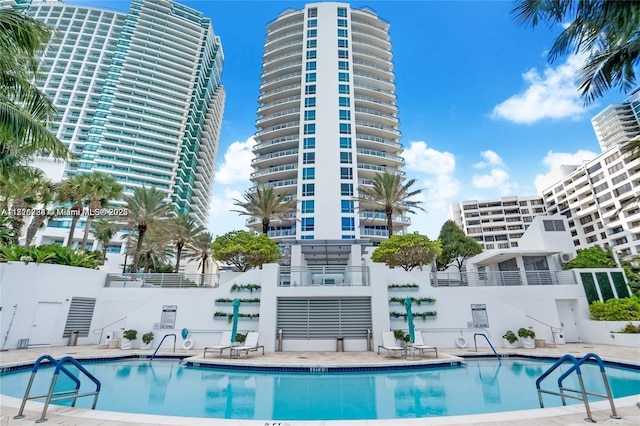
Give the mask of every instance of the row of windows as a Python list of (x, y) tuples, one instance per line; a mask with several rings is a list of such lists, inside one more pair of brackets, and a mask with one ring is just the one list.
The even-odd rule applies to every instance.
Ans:
[[(341, 231), (355, 231), (355, 219), (352, 217), (341, 217)], [(312, 216), (308, 218), (301, 218), (301, 231), (305, 232), (314, 231), (315, 229), (315, 220)]]

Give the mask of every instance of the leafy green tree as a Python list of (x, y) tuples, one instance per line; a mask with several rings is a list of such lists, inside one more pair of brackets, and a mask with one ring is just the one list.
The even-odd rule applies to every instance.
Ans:
[(171, 220), (169, 224), (169, 231), (168, 235), (176, 250), (175, 253), (176, 256), (174, 272), (179, 273), (180, 263), (183, 253), (183, 249), (195, 239), (205, 229), (201, 226), (197, 225), (195, 221), (190, 217), (188, 213), (179, 213), (176, 217)]
[(386, 219), (389, 239), (393, 234), (393, 214), (413, 213), (417, 210), (426, 211), (419, 205), (423, 202), (410, 199), (423, 191), (410, 189), (415, 183), (417, 179), (411, 179), (405, 183), (405, 179), (402, 175), (394, 173), (385, 172), (376, 174), (371, 181), (371, 185), (360, 185), (358, 188), (359, 196), (357, 200), (359, 203), (359, 210), (362, 212), (384, 213)]
[(474, 256), (482, 252), (482, 246), (474, 239), (466, 235), (463, 230), (458, 227), (455, 222), (451, 220), (447, 220), (442, 227), (438, 238), (442, 247), (442, 252), (436, 259), (438, 270), (444, 270), (451, 265), (456, 266), (461, 273), (465, 261), (469, 258)]
[(54, 216), (54, 214), (49, 213), (52, 204), (56, 197), (57, 185), (47, 179), (44, 179), (34, 188), (35, 190), (40, 211), (38, 215), (33, 216), (31, 221), (28, 226), (25, 238), (25, 247), (29, 247), (30, 244), (38, 230), (45, 224), (45, 222)]
[(101, 243), (102, 247), (102, 251), (101, 264), (105, 265), (104, 264), (106, 260), (107, 250), (110, 242), (117, 233), (120, 228), (117, 224), (110, 220), (106, 219), (98, 219), (92, 223), (93, 232), (95, 239)]
[(547, 56), (551, 62), (570, 53), (585, 53), (587, 58), (578, 73), (579, 87), (583, 100), (588, 103), (603, 95), (607, 91), (616, 86), (625, 91), (631, 89), (635, 83), (635, 70), (640, 54), (640, 2), (634, 1), (577, 0), (519, 0), (513, 11), (517, 22), (521, 24), (529, 24), (533, 27), (543, 22), (551, 26), (570, 22), (556, 39)]
[(610, 248), (608, 247), (606, 251), (599, 246), (595, 246), (579, 250), (578, 250), (576, 258), (567, 263), (564, 268), (566, 270), (570, 269), (589, 268), (617, 268), (618, 266)]
[(133, 261), (132, 264), (136, 270), (131, 272), (137, 272), (140, 256), (143, 251), (143, 244), (145, 235), (148, 229), (154, 228), (158, 231), (167, 227), (167, 221), (172, 213), (172, 204), (166, 201), (166, 195), (155, 187), (148, 188), (144, 186), (134, 188), (133, 195), (124, 197), (125, 204), (128, 214), (124, 219), (122, 223), (125, 227), (133, 229), (136, 233), (136, 242)]
[(282, 257), (280, 250), (277, 244), (265, 235), (247, 231), (232, 231), (216, 238), (212, 245), (212, 252), (214, 258), (227, 264), (235, 266), (239, 272), (245, 272), (250, 269), (260, 267), (265, 263), (271, 263), (276, 261)]
[(384, 263), (390, 267), (401, 267), (408, 272), (418, 266), (421, 270), (424, 265), (430, 265), (434, 257), (439, 256), (442, 250), (439, 241), (431, 241), (428, 237), (417, 233), (402, 235), (396, 235), (381, 243), (379, 247), (373, 251), (371, 257), (372, 261)]
[(261, 188), (257, 188), (255, 192), (246, 192), (243, 196), (244, 201), (234, 199), (234, 205), (241, 207), (243, 210), (231, 210), (240, 214), (260, 219), (262, 223), (262, 233), (267, 235), (270, 222), (275, 219), (282, 221), (286, 221), (291, 213), (295, 213), (296, 209), (296, 201), (288, 198), (290, 194), (286, 193), (277, 193), (273, 187), (265, 187)]
[(70, 158), (70, 153), (64, 144), (45, 127), (55, 116), (56, 112), (52, 102), (33, 83), (38, 74), (39, 61), (38, 56), (51, 37), (51, 29), (32, 17), (9, 8), (2, 8), (0, 12), (0, 175), (5, 176), (17, 168), (24, 167), (35, 154), (48, 153), (59, 158)]
[(124, 187), (111, 175), (99, 172), (88, 173), (81, 175), (82, 192), (85, 197), (88, 209), (86, 224), (82, 241), (81, 248), (85, 250), (87, 243), (91, 224), (97, 215), (100, 208), (107, 207), (112, 200), (121, 198)]
[(13, 229), (11, 216), (4, 214), (0, 214), (0, 246), (18, 245), (18, 236), (14, 229)]

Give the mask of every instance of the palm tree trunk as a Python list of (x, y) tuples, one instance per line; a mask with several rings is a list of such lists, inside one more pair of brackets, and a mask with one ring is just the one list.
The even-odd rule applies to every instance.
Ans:
[(27, 229), (25, 241), (25, 248), (28, 248), (35, 235), (42, 224), (47, 219), (47, 215), (38, 215), (33, 218)]
[(72, 216), (72, 220), (68, 240), (66, 246), (71, 248), (72, 244), (76, 226), (82, 212), (82, 205), (77, 203), (71, 208), (70, 212)]
[(270, 221), (269, 219), (263, 219), (262, 222), (262, 231), (264, 235), (268, 235), (268, 229)]
[(102, 253), (101, 264), (104, 265), (106, 260), (107, 250), (108, 246), (108, 242), (102, 242), (103, 244)]
[(393, 229), (392, 215), (393, 211), (392, 211), (386, 210), (388, 211), (385, 211), (386, 218), (388, 230), (388, 236), (390, 239), (393, 233)]
[(177, 273), (179, 272), (180, 262), (182, 252), (184, 244), (179, 243), (177, 244), (176, 245), (177, 250), (176, 252), (176, 256), (175, 273)]
[(144, 235), (146, 232), (146, 226), (142, 225), (138, 227), (138, 238), (136, 248), (132, 265), (132, 273), (136, 273), (138, 270), (138, 265), (140, 254), (142, 250), (143, 241)]
[(81, 248), (85, 250), (88, 241), (88, 237), (91, 224), (95, 217), (94, 215), (88, 215), (87, 220), (84, 232), (83, 239), (81, 244)]

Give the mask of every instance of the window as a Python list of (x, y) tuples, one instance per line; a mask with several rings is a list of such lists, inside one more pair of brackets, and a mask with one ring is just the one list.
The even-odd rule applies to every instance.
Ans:
[(347, 17), (347, 9), (345, 8), (338, 8), (337, 11), (337, 16), (340, 17)]
[(338, 35), (338, 37), (348, 37), (348, 31), (347, 29), (339, 28), (337, 33)]
[(605, 164), (609, 164), (614, 161), (618, 159), (620, 157), (620, 153), (618, 152), (617, 152), (613, 154), (604, 159), (605, 163)]
[(623, 172), (623, 173), (611, 179), (612, 184), (615, 185), (627, 179), (627, 177), (626, 172)]
[(346, 240), (355, 239), (355, 235), (342, 235), (341, 239)]
[[(349, 57), (348, 51), (346, 50), (338, 50), (338, 58), (343, 59), (348, 59)], [(315, 56), (314, 57), (315, 59)]]
[(338, 48), (348, 48), (348, 40), (344, 39), (338, 39)]
[(350, 98), (348, 97), (341, 97), (343, 96), (339, 97), (339, 106), (342, 107), (350, 107)]
[(308, 121), (311, 120), (315, 120), (316, 116), (316, 111), (314, 110), (304, 111), (304, 120)]
[(627, 183), (627, 184), (621, 186), (615, 189), (614, 192), (615, 196), (618, 196), (631, 190), (631, 183)]
[(311, 137), (307, 138), (304, 138), (303, 143), (303, 149), (314, 149), (315, 147), (315, 138)]
[(317, 37), (317, 30), (315, 29), (309, 29), (311, 30), (307, 30), (307, 37), (310, 38)]
[(308, 12), (307, 15), (308, 18), (312, 18), (317, 17), (317, 8), (311, 8), (306, 12)]
[(339, 81), (342, 82), (349, 82), (349, 75), (348, 73), (340, 72), (339, 75)]
[(316, 94), (316, 85), (309, 85), (305, 86), (305, 94), (308, 95)]
[(308, 19), (307, 25), (309, 28), (313, 28), (317, 27), (317, 20), (315, 19), (310, 19), (309, 21)]
[(350, 93), (350, 89), (349, 85), (345, 84), (340, 84), (339, 87), (339, 93), (342, 94), (348, 94)]
[(306, 73), (305, 80), (307, 82), (316, 82), (316, 73), (314, 72), (310, 73)]
[(307, 40), (307, 48), (310, 49), (315, 49), (317, 46), (317, 40), (315, 39), (311, 39), (313, 40)]
[(314, 204), (315, 204), (314, 200), (303, 200), (301, 203), (301, 213), (314, 213)]
[(351, 134), (351, 124), (345, 123), (340, 123), (340, 134)]
[(340, 163), (343, 164), (351, 164), (352, 162), (352, 153), (350, 152), (340, 152)]
[(315, 134), (315, 128), (316, 128), (315, 124), (305, 124), (304, 127), (304, 134), (306, 135)]
[(306, 57), (308, 59), (316, 59), (317, 55), (317, 54), (316, 50), (309, 50), (308, 52), (307, 50)]
[(339, 70), (349, 70), (349, 63), (346, 61), (340, 61), (339, 60), (338, 65)]
[(342, 221), (342, 231), (354, 231), (355, 229), (355, 223), (354, 218), (350, 217), (343, 217), (341, 221)]
[(545, 231), (549, 232), (558, 231), (565, 231), (564, 222), (561, 220), (543, 220), (543, 223)]
[(341, 137), (340, 140), (340, 148), (350, 149), (352, 147), (352, 143), (351, 138), (347, 137)]
[(316, 98), (314, 97), (308, 97), (310, 98), (305, 98), (305, 107), (315, 107), (316, 105)]
[(310, 167), (308, 168), (303, 168), (303, 180), (311, 180), (315, 179), (315, 169), (314, 167)]
[(315, 194), (315, 185), (310, 183), (308, 184), (302, 184), (302, 196), (314, 196)]
[(595, 193), (600, 192), (606, 189), (608, 189), (608, 184), (609, 183), (605, 182), (601, 184), (596, 186), (593, 189)]
[(617, 164), (609, 168), (608, 169), (609, 174), (612, 174), (622, 169), (623, 169), (623, 163), (617, 163)]
[(353, 196), (353, 184), (342, 183), (341, 186), (341, 196)]
[(301, 221), (301, 230), (304, 231), (313, 231), (314, 229), (314, 218), (302, 218)]
[(338, 19), (338, 27), (347, 27), (347, 20), (345, 19)]
[(315, 162), (315, 152), (310, 152), (306, 153), (303, 153), (303, 164), (314, 164)]
[(312, 70), (316, 70), (317, 64), (315, 61), (311, 61), (306, 63), (306, 70), (308, 71)]
[(349, 110), (339, 110), (339, 119), (342, 120), (349, 120), (351, 119)]
[(599, 162), (594, 165), (588, 168), (587, 171), (589, 174), (593, 174), (593, 173), (601, 168), (601, 164)]
[(341, 200), (341, 212), (344, 213), (354, 213), (354, 201), (348, 200)]
[(300, 239), (305, 240), (313, 240), (314, 238), (314, 236), (312, 235), (302, 235), (301, 234)]
[(348, 167), (341, 167), (340, 170), (340, 178), (344, 180), (352, 180), (353, 178), (353, 173), (352, 168)]

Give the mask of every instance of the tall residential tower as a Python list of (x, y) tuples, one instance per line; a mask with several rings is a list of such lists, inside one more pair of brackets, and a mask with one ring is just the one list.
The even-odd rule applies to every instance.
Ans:
[[(286, 10), (267, 26), (256, 128), (252, 180), (254, 188), (273, 187), (298, 201), (298, 214), (288, 222), (272, 222), (268, 234), (277, 241), (296, 240), (299, 245), (304, 240), (341, 242), (345, 245), (364, 239), (379, 241), (388, 237), (385, 215), (359, 212), (357, 203), (358, 185), (368, 185), (375, 173), (386, 172), (403, 174), (399, 126), (389, 29), (389, 25), (368, 8), (356, 9), (345, 3), (312, 3), (299, 10)], [(394, 217), (394, 232), (402, 232), (410, 222), (405, 216)], [(252, 228), (259, 230), (261, 225), (257, 220), (249, 223)]]

